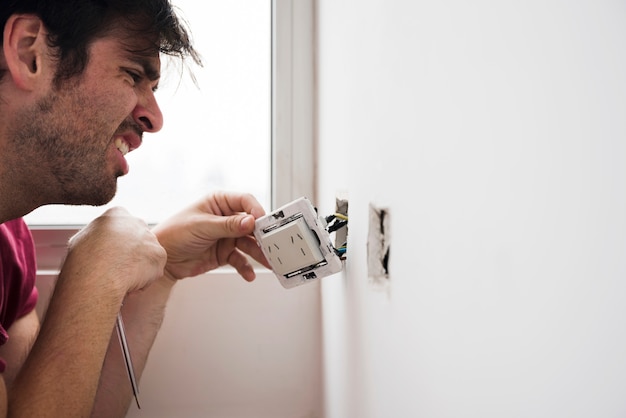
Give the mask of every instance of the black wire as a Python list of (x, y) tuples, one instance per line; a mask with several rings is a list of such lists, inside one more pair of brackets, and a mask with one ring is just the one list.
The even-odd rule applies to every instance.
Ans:
[[(326, 228), (329, 233), (333, 233), (343, 227), (347, 226), (348, 222), (347, 220), (343, 220), (338, 218), (335, 214), (331, 215), (327, 216), (326, 215), (325, 220), (328, 226)], [(337, 256), (342, 260), (346, 260), (346, 250), (345, 245), (346, 247), (347, 242), (340, 247), (344, 250), (342, 251), (338, 249), (333, 246), (332, 248)], [(332, 220), (334, 222), (331, 224)]]
[(336, 221), (327, 228), (329, 233), (330, 233), (334, 232), (348, 224), (348, 221), (344, 220), (334, 220)]

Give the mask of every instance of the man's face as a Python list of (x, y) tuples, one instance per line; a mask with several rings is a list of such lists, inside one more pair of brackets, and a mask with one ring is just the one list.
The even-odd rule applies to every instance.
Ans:
[[(90, 49), (90, 58), (83, 74), (65, 83), (58, 90), (50, 86), (50, 90), (41, 97), (35, 105), (23, 110), (15, 121), (16, 129), (12, 131), (13, 145), (25, 163), (35, 164), (39, 171), (37, 188), (46, 194), (47, 203), (102, 205), (110, 201), (116, 192), (117, 178), (128, 173), (128, 165), (123, 155), (141, 145), (142, 132), (156, 132), (162, 128), (162, 116), (154, 95), (159, 76), (160, 64), (158, 53), (151, 57), (129, 52), (129, 45), (121, 42), (120, 38), (109, 37), (94, 41)], [(141, 45), (132, 45), (136, 49), (140, 49)]]

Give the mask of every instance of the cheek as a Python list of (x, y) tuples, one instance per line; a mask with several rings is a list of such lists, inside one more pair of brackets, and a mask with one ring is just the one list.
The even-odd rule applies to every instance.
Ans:
[(107, 113), (121, 115), (125, 117), (132, 112), (137, 103), (138, 99), (134, 88), (122, 79), (101, 77), (99, 81), (90, 83), (86, 81), (82, 86), (82, 98), (85, 102), (84, 105), (94, 108)]
[(120, 125), (131, 116), (132, 112), (136, 105), (136, 97), (134, 95), (124, 95), (117, 92), (106, 91), (96, 95), (93, 95), (83, 103), (79, 105), (79, 111), (89, 123), (92, 128), (106, 130), (106, 132), (100, 132), (100, 134), (106, 134), (113, 135)]

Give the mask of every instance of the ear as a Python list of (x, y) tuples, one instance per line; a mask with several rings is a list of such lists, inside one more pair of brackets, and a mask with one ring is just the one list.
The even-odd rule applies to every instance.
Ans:
[(10, 17), (4, 27), (3, 50), (8, 72), (18, 88), (30, 91), (35, 90), (43, 80), (44, 62), (48, 49), (45, 28), (40, 18), (34, 15), (22, 15), (18, 14)]

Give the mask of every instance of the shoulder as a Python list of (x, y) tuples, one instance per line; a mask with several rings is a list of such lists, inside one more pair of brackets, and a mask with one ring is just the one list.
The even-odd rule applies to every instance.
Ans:
[(0, 258), (4, 259), (7, 257), (14, 257), (18, 256), (20, 258), (34, 259), (34, 245), (32, 235), (26, 224), (22, 218), (19, 218), (0, 224)]

